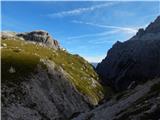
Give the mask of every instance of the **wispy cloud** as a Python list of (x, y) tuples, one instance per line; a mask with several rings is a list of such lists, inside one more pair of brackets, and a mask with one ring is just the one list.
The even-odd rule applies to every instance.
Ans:
[(104, 44), (109, 43), (114, 43), (116, 41), (111, 39), (105, 38), (101, 38), (99, 39), (89, 40), (88, 43), (96, 45)]
[(104, 36), (111, 34), (113, 34), (119, 32), (119, 30), (113, 30), (111, 31), (103, 32), (97, 33), (87, 34), (75, 36), (68, 37), (67, 39), (69, 40), (74, 39), (78, 39), (82, 38), (91, 37)]
[(54, 13), (48, 14), (49, 17), (62, 17), (69, 16), (78, 15), (83, 13), (92, 11), (96, 9), (98, 9), (104, 7), (110, 6), (115, 4), (116, 3), (118, 2), (110, 2), (106, 3), (97, 5), (94, 5), (89, 7), (79, 8), (67, 11), (65, 11)]
[(86, 22), (74, 20), (71, 22), (75, 23), (84, 24), (98, 27), (103, 28), (109, 28), (114, 29), (120, 32), (130, 33), (131, 34), (135, 34), (137, 32), (138, 28), (125, 27), (117, 26), (105, 25), (88, 22)]
[(68, 40), (77, 39), (92, 37), (96, 37), (100, 36), (100, 37), (113, 34), (120, 33), (125, 33), (131, 35), (133, 35), (137, 32), (138, 28), (124, 27), (114, 26), (104, 25), (98, 24), (87, 22), (80, 21), (74, 20), (71, 22), (75, 23), (89, 25), (102, 28), (108, 28), (106, 29), (110, 28), (113, 30), (106, 30), (108, 31), (103, 30), (106, 32), (95, 33), (89, 34), (85, 34), (76, 36), (72, 36), (67, 38)]

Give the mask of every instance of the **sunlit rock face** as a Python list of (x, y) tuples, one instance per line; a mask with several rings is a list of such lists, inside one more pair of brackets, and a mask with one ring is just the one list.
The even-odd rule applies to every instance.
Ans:
[(43, 30), (34, 30), (36, 31), (28, 32), (19, 33), (7, 31), (1, 32), (1, 35), (2, 39), (19, 39), (23, 40), (30, 41), (37, 43), (42, 44), (54, 49), (59, 49), (60, 47), (59, 43), (58, 42), (58, 41), (51, 37), (53, 36), (49, 35), (49, 33)]
[(105, 59), (100, 63), (98, 65), (96, 69), (99, 74), (102, 78), (102, 82), (105, 84), (108, 84), (117, 90), (124, 90), (128, 88), (133, 82), (136, 84), (143, 81), (144, 80), (150, 79), (155, 77), (160, 76), (160, 25), (160, 17), (158, 17), (155, 21), (148, 26), (145, 30), (141, 29), (137, 32), (137, 34), (127, 41), (123, 42), (116, 42), (110, 50), (109, 50), (107, 55)]
[(52, 48), (56, 49), (60, 48), (58, 41), (53, 39), (49, 34), (49, 33), (43, 30), (37, 30), (35, 31), (23, 33), (21, 33), (15, 34), (19, 37), (21, 37), (25, 39), (25, 40), (36, 41), (34, 42), (39, 42), (43, 43)]

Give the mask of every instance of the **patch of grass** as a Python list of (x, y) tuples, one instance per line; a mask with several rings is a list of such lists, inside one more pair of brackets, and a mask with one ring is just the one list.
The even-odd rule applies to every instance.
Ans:
[[(87, 97), (92, 104), (96, 104), (102, 99), (104, 95), (104, 91), (103, 87), (99, 84), (99, 78), (94, 69), (90, 64), (81, 57), (77, 55), (73, 55), (61, 50), (57, 50), (57, 51), (47, 47), (45, 47), (20, 40), (2, 40), (2, 44), (3, 43), (7, 44), (7, 48), (3, 48), (2, 51), (2, 82), (6, 80), (11, 80), (15, 81), (17, 77), (21, 77), (22, 78), (26, 75), (33, 72), (39, 62), (40, 59), (47, 59), (53, 61), (58, 67), (62, 67), (69, 75), (68, 76), (69, 80), (74, 84), (78, 91)], [(8, 71), (11, 66), (15, 68), (16, 72), (17, 73), (9, 73)]]

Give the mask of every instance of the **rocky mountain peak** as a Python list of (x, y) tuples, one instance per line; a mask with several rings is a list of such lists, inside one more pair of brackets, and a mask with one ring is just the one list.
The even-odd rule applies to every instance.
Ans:
[(150, 23), (150, 24), (146, 29), (145, 31), (149, 33), (159, 33), (160, 31), (159, 27), (160, 29), (160, 23), (159, 25), (160, 21), (160, 16), (158, 16), (155, 21)]
[(127, 41), (123, 42), (116, 42), (110, 50), (109, 50), (107, 55), (105, 59), (100, 63), (98, 65), (96, 69), (99, 74), (102, 78), (102, 82), (105, 84), (108, 84), (117, 90), (123, 90), (128, 89), (128, 88), (132, 83), (136, 84), (145, 80), (160, 76), (160, 49), (159, 51), (160, 45), (160, 15), (156, 20), (149, 25), (146, 29), (139, 29), (139, 30), (136, 35)]
[(134, 36), (129, 40), (152, 40), (150, 39), (154, 40), (152, 39), (156, 40), (159, 39), (160, 35), (160, 28), (159, 30), (160, 26), (160, 23), (159, 25), (160, 21), (160, 16), (158, 16), (155, 20), (155, 21), (150, 23), (145, 29), (141, 28), (139, 29), (135, 36)]

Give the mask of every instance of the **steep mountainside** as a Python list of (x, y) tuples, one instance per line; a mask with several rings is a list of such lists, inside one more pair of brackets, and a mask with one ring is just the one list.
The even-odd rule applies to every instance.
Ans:
[[(15, 120), (19, 119), (28, 120), (41, 120), (39, 119), (48, 120), (46, 119), (55, 120), (70, 119), (75, 116), (82, 112), (86, 111), (90, 109), (89, 105), (97, 105), (99, 101), (103, 99), (104, 95), (103, 87), (99, 83), (99, 78), (91, 65), (81, 57), (77, 55), (73, 55), (61, 49), (55, 49), (55, 47), (48, 47), (48, 44), (41, 42), (37, 41), (37, 35), (35, 38), (35, 35), (29, 38), (33, 38), (31, 41), (27, 39), (23, 38), (17, 36), (17, 33), (12, 32), (8, 33), (5, 32), (5, 37), (2, 32), (2, 38), (1, 49), (2, 81), (2, 119), (6, 120), (10, 119)], [(38, 36), (38, 40), (45, 37), (43, 36)]]
[(148, 26), (145, 30), (141, 29), (138, 32), (134, 37), (127, 41), (123, 42), (116, 42), (113, 46), (108, 52), (107, 57), (100, 63), (98, 65), (96, 69), (98, 73), (102, 78), (102, 82), (115, 88), (117, 91), (122, 90), (128, 89), (135, 86), (135, 85), (140, 83), (144, 81), (145, 80), (160, 76), (160, 24), (160, 15), (155, 21)]

